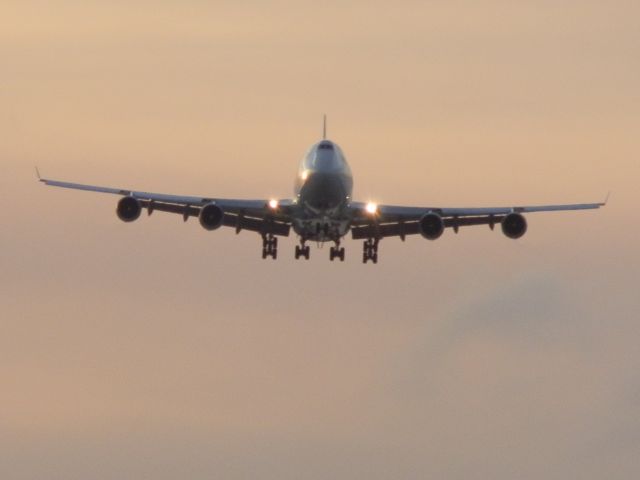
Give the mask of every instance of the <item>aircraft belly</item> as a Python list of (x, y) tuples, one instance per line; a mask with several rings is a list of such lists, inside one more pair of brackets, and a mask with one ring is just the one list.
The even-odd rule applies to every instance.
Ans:
[(343, 219), (330, 216), (318, 216), (314, 217), (309, 217), (301, 219), (295, 219), (292, 225), (295, 233), (307, 240), (323, 242), (328, 241), (335, 241), (341, 238), (347, 234), (350, 228), (350, 221)]

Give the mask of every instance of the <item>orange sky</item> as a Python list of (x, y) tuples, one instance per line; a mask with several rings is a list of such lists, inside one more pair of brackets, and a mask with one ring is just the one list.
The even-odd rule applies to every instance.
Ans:
[[(640, 85), (640, 5), (636, 2), (338, 2), (73, 2), (4, 1), (0, 7), (0, 196), (2, 203), (0, 242), (0, 478), (258, 478), (417, 478), (628, 479), (640, 474), (638, 344), (640, 258), (638, 212)], [(329, 263), (327, 250), (312, 249), (310, 262), (293, 260), (294, 237), (282, 241), (278, 262), (261, 261), (259, 236), (223, 230), (207, 233), (195, 222), (160, 213), (126, 226), (115, 217), (115, 197), (45, 188), (35, 181), (33, 165), (52, 178), (169, 193), (257, 198), (290, 196), (298, 160), (320, 135), (323, 112), (329, 115), (329, 136), (344, 148), (354, 173), (356, 198), (397, 204), (463, 206), (599, 201), (612, 190), (611, 203), (602, 211), (529, 215), (529, 233), (515, 243), (483, 227), (447, 233), (438, 241), (384, 239), (378, 266), (360, 264), (361, 242), (346, 241), (347, 262)]]

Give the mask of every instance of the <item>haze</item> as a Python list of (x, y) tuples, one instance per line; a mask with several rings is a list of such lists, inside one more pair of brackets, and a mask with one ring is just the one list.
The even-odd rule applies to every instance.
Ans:
[[(7, 479), (259, 478), (264, 479), (514, 479), (630, 479), (640, 475), (639, 199), (640, 41), (638, 1), (500, 2), (284, 2), (228, 1), (46, 2), (5, 0), (0, 7), (0, 333), (0, 478)], [(596, 212), (528, 215), (529, 233), (516, 242), (484, 227), (448, 231), (436, 242), (415, 238), (382, 241), (378, 266), (360, 264), (361, 242), (347, 241), (345, 264), (328, 262), (328, 250), (312, 250), (309, 263), (293, 260), (294, 237), (282, 241), (277, 262), (261, 260), (259, 236), (225, 230), (206, 232), (195, 222), (159, 212), (128, 225), (115, 218), (116, 197), (46, 188), (35, 181), (34, 165), (51, 178), (169, 193), (237, 197), (290, 197), (298, 159), (320, 135), (323, 112), (329, 117), (329, 137), (343, 147), (352, 167), (358, 200), (421, 205), (472, 206), (600, 201), (612, 190), (609, 206)]]

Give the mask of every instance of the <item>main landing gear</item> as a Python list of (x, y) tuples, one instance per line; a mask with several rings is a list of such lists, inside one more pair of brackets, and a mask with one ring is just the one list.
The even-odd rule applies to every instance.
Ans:
[(269, 255), (275, 260), (277, 257), (277, 251), (278, 239), (272, 234), (262, 235), (263, 242), (262, 257), (265, 260)]
[(363, 247), (363, 263), (367, 263), (370, 259), (375, 265), (378, 260), (378, 251), (379, 239), (372, 239), (370, 238), (364, 242)]
[(310, 249), (309, 245), (305, 246), (305, 242), (303, 239), (300, 246), (296, 246), (295, 249), (295, 259), (300, 259), (298, 258), (303, 257), (307, 260), (309, 260), (310, 254)]
[(339, 247), (339, 242), (336, 242), (336, 246), (330, 248), (330, 261), (334, 261), (334, 258), (338, 258), (343, 262), (345, 258), (345, 251), (344, 247)]

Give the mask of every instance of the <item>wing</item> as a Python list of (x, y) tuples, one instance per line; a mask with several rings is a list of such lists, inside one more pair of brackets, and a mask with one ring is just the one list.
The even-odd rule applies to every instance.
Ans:
[(510, 214), (516, 213), (521, 214), (539, 212), (564, 211), (597, 209), (606, 205), (606, 199), (604, 202), (575, 204), (527, 206), (476, 208), (411, 207), (405, 206), (383, 205), (376, 206), (375, 213), (370, 213), (371, 205), (359, 202), (353, 202), (350, 206), (352, 218), (352, 235), (354, 239), (367, 238), (380, 238), (388, 236), (401, 236), (404, 240), (405, 235), (420, 233), (419, 221), (428, 213), (434, 213), (442, 218), (444, 227), (453, 228), (457, 233), (459, 226), (488, 225), (493, 228), (495, 224), (500, 223)]
[(38, 173), (39, 180), (46, 185), (64, 188), (119, 195), (123, 197), (132, 197), (138, 200), (141, 207), (147, 209), (149, 215), (154, 211), (162, 211), (182, 215), (185, 221), (192, 216), (197, 217), (204, 206), (212, 203), (221, 208), (224, 213), (222, 225), (236, 228), (237, 232), (244, 229), (257, 232), (262, 234), (271, 233), (275, 235), (288, 236), (290, 230), (291, 218), (290, 211), (294, 206), (294, 202), (290, 200), (279, 200), (276, 204), (270, 204), (271, 200), (261, 199), (229, 199), (210, 197), (186, 196), (163, 194), (81, 184), (41, 178)]

